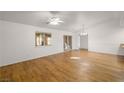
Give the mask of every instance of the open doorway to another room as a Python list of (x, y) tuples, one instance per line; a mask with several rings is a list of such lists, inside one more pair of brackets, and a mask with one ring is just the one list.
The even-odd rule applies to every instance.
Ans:
[(80, 49), (87, 50), (88, 52), (88, 35), (81, 35), (80, 38)]
[(72, 36), (64, 35), (64, 51), (68, 51), (72, 49)]

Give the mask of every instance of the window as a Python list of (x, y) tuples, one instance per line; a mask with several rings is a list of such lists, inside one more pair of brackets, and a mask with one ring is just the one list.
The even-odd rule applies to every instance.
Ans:
[(35, 46), (46, 46), (51, 45), (51, 34), (49, 33), (36, 32), (35, 35)]

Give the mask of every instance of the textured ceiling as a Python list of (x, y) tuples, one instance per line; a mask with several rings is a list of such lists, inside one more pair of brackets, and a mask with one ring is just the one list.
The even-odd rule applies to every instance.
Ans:
[[(73, 31), (77, 31), (81, 29), (83, 24), (84, 24), (86, 28), (93, 26), (93, 25), (108, 19), (113, 18), (118, 18), (119, 16), (119, 18), (124, 15), (124, 12), (104, 12), (94, 11), (90, 12), (90, 11), (88, 12), (84, 11), (86, 12), (80, 11), (60, 11), (62, 12), (58, 11), (8, 11), (2, 12), (1, 10), (0, 15), (0, 20), (4, 20), (13, 22), (25, 24), (30, 25), (46, 28), (50, 28), (62, 30)], [(61, 18), (64, 22), (59, 25), (50, 25), (46, 24), (46, 23), (48, 19), (49, 18), (54, 16), (56, 16)]]

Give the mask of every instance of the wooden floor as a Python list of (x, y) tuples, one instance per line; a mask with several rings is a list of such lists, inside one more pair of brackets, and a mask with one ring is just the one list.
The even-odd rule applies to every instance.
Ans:
[[(82, 50), (74, 50), (76, 51), (71, 51), (46, 57), (41, 57), (43, 58), (36, 59), (29, 61), (23, 62), (16, 64), (11, 65), (3, 67), (0, 68), (0, 80), (2, 81), (6, 81), (25, 82), (23, 81), (30, 82), (36, 82), (41, 81), (45, 82), (47, 81), (52, 82), (50, 81), (57, 82), (70, 82), (93, 81), (124, 81), (124, 56), (119, 56), (103, 54), (97, 53), (89, 52)], [(82, 57), (79, 59), (70, 59), (70, 57)]]

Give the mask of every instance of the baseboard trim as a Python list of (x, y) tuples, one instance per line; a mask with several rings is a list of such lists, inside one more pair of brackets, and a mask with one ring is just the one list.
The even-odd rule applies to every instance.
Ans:
[(102, 54), (106, 55), (117, 56), (124, 57), (124, 55), (118, 55), (109, 53), (105, 53), (101, 52), (93, 51), (86, 49), (81, 49), (83, 48), (79, 49), (73, 49), (69, 51), (63, 51), (56, 53), (55, 53), (48, 55), (34, 58), (27, 60), (22, 61), (13, 63), (12, 64), (2, 65), (0, 67), (10, 66), (14, 64), (17, 64), (25, 62), (34, 60), (46, 57), (50, 56), (54, 55), (52, 56), (60, 54), (67, 52), (74, 51), (82, 50), (87, 51), (94, 53)]
[(4, 65), (0, 65), (0, 67), (10, 66), (14, 64), (17, 64), (29, 61), (32, 61), (33, 60), (42, 58), (54, 55), (63, 54), (61, 53), (69, 52), (74, 50), (76, 49), (71, 49), (73, 50), (66, 51), (62, 51), (55, 53), (43, 56), (34, 58), (29, 59), (22, 61), (24, 60), (17, 62), (13, 63), (11, 65), (11, 63), (6, 65), (2, 64)]

